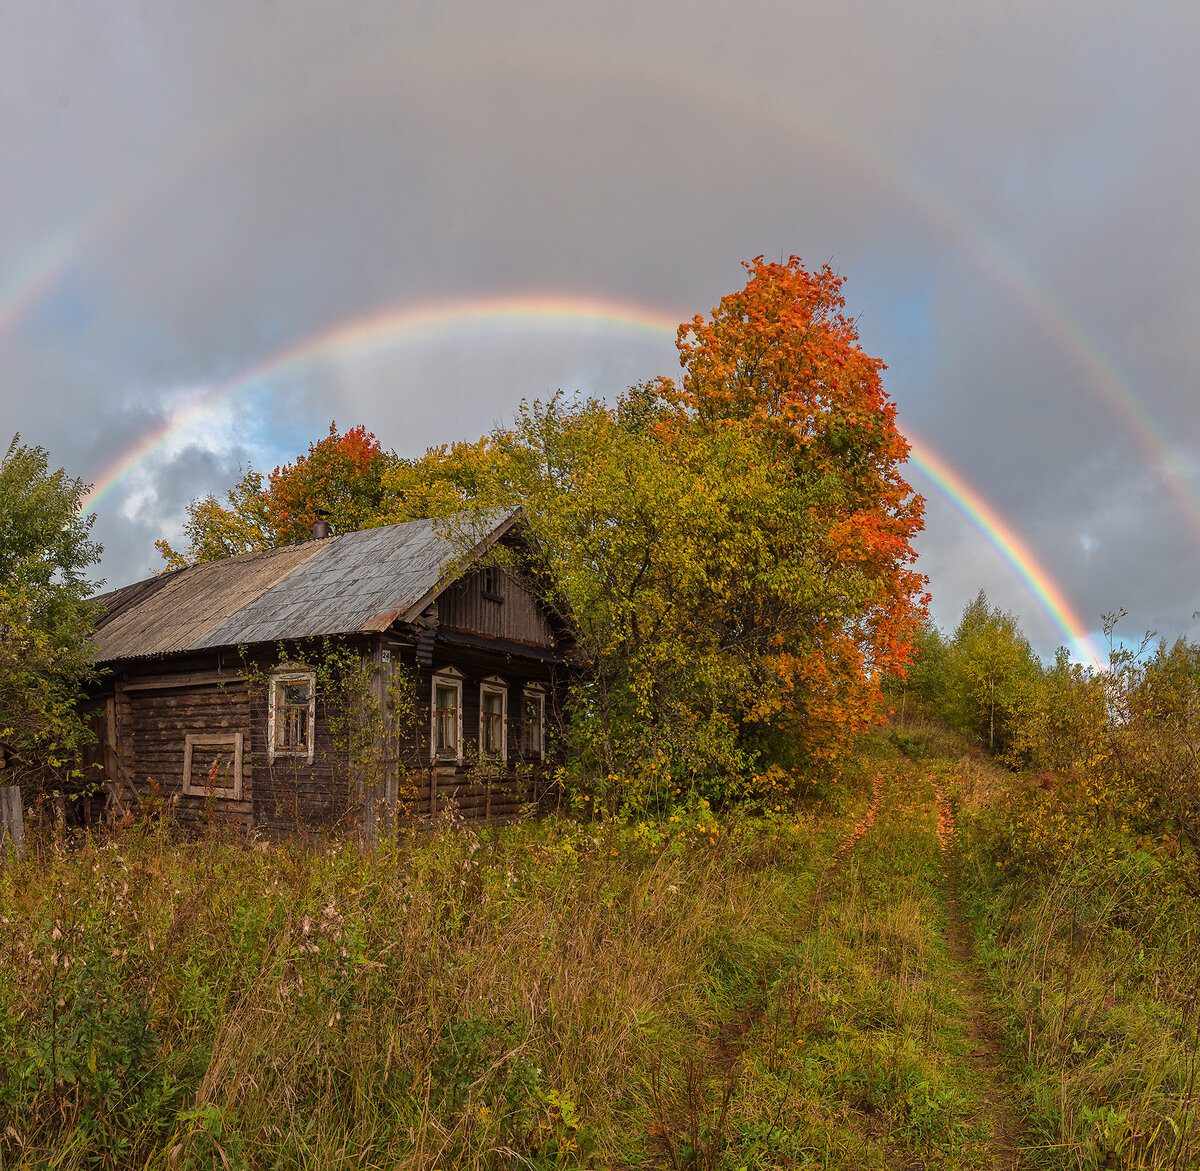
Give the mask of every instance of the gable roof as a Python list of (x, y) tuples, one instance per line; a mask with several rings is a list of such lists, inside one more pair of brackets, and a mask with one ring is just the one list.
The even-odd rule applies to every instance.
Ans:
[(202, 564), (129, 585), (97, 597), (106, 608), (92, 638), (98, 663), (220, 647), (350, 633), (383, 631), (398, 619), (411, 620), (519, 520), (520, 512), (490, 514), (480, 523), (468, 525), (464, 517), (447, 521), (419, 520), (364, 530)]

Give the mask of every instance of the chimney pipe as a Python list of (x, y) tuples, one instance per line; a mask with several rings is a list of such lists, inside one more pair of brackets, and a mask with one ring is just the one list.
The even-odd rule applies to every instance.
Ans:
[(318, 540), (326, 538), (330, 535), (330, 526), (326, 521), (319, 519), (314, 522), (312, 530), (312, 536), (314, 540)]

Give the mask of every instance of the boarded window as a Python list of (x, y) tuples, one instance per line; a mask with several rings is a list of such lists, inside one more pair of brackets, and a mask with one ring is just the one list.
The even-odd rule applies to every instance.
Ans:
[(242, 795), (242, 762), (243, 736), (241, 732), (223, 733), (189, 733), (185, 735), (183, 789), (184, 795), (207, 796), (226, 799), (240, 800)]

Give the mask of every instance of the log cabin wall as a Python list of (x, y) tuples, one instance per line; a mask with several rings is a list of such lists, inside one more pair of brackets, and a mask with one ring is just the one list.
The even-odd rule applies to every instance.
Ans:
[[(156, 795), (173, 803), (173, 818), (188, 830), (202, 828), (210, 817), (264, 830), (272, 836), (302, 834), (336, 825), (346, 817), (350, 784), (346, 759), (330, 732), (337, 714), (333, 699), (317, 689), (313, 757), (277, 755), (273, 761), (268, 750), (268, 680), (277, 660), (263, 656), (257, 657), (249, 671), (226, 664), (218, 679), (217, 660), (206, 662), (178, 659), (143, 665), (115, 684), (116, 743), (123, 781), (140, 797)], [(240, 792), (231, 792), (230, 774), (237, 747), (240, 751)], [(207, 784), (215, 762), (214, 788)]]
[[(424, 712), (422, 748), (427, 767), (415, 795), (418, 813), (452, 813), (467, 819), (513, 817), (543, 803), (551, 789), (549, 761), (524, 754), (524, 692), (527, 685), (538, 683), (546, 690), (544, 733), (550, 733), (551, 713), (559, 689), (549, 665), (534, 661), (489, 657), (484, 653), (439, 653), (431, 667), (417, 667), (416, 692), (418, 710)], [(446, 762), (430, 764), (433, 679), (439, 669), (451, 666), (461, 673), (462, 699), (463, 763), (459, 765)], [(507, 690), (506, 708), (507, 762), (479, 763), (481, 688), (484, 680), (503, 679)]]
[[(156, 796), (166, 800), (175, 798), (174, 817), (187, 828), (197, 828), (211, 812), (248, 828), (253, 822), (254, 773), (250, 747), (253, 730), (250, 699), (244, 680), (236, 676), (228, 681), (179, 684), (178, 677), (195, 672), (165, 672), (159, 675), (143, 674), (115, 685), (117, 746), (126, 781), (140, 797)], [(213, 763), (217, 763), (221, 790), (236, 789), (236, 794), (219, 798), (202, 796)], [(237, 736), (241, 736), (240, 779), (232, 774)], [(190, 764), (191, 793), (185, 793), (185, 761)], [(188, 752), (189, 735), (195, 741)]]
[[(561, 689), (554, 665), (523, 654), (513, 639), (501, 648), (437, 645), (432, 666), (417, 666), (413, 637), (392, 631), (349, 643), (380, 669), (374, 687), (382, 700), (390, 684), (408, 681), (412, 694), (407, 717), (395, 725), (373, 755), (369, 778), (353, 775), (345, 746), (334, 736), (335, 700), (317, 687), (313, 758), (277, 755), (272, 761), (268, 749), (268, 679), (280, 660), (278, 647), (260, 647), (247, 669), (231, 647), (218, 654), (177, 656), (128, 665), (115, 685), (114, 732), (121, 775), (127, 789), (173, 800), (173, 817), (188, 829), (203, 829), (215, 818), (280, 837), (339, 827), (353, 830), (361, 817), (368, 840), (395, 824), (395, 816), (425, 818), (433, 812), (467, 818), (509, 818), (546, 801), (550, 770), (542, 760), (525, 756), (524, 691), (533, 682), (545, 688), (545, 733), (549, 733)], [(462, 675), (464, 764), (431, 764), (432, 681), (437, 668), (453, 665)], [(479, 767), (478, 748), (482, 682), (497, 677), (505, 682), (508, 760)], [(227, 789), (235, 736), (241, 736), (240, 793)], [(219, 757), (217, 791), (204, 788), (210, 764)], [(297, 650), (292, 659), (301, 664), (317, 658)], [(514, 632), (539, 633), (527, 623), (507, 628)], [(185, 766), (190, 763), (190, 783), (185, 785)]]

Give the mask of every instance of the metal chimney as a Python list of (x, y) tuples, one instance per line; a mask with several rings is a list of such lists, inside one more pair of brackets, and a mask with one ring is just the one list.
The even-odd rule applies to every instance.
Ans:
[(315, 511), (317, 518), (313, 524), (312, 533), (313, 540), (318, 540), (327, 538), (330, 534), (330, 527), (326, 519), (331, 513), (323, 509), (316, 509)]

